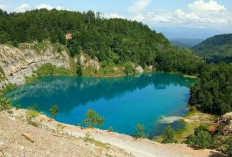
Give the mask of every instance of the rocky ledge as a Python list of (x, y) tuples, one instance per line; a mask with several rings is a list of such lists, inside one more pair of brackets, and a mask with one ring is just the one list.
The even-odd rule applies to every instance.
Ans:
[(39, 53), (34, 50), (30, 49), (21, 49), (5, 45), (0, 45), (0, 89), (5, 87), (5, 86), (9, 84), (13, 84), (20, 85), (25, 83), (25, 77), (30, 77), (33, 75), (33, 71), (37, 70), (38, 68), (39, 67), (47, 63), (51, 63), (51, 64), (59, 67), (61, 66), (68, 69), (70, 68), (69, 59), (69, 58), (68, 54), (64, 51), (57, 53), (53, 52), (53, 47), (51, 46), (47, 47), (45, 51), (39, 52)]

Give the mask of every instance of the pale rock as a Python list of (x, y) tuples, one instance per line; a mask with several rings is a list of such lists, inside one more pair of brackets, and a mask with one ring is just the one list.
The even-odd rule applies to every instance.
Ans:
[(134, 69), (139, 73), (143, 73), (144, 71), (144, 69), (140, 66), (138, 66)]

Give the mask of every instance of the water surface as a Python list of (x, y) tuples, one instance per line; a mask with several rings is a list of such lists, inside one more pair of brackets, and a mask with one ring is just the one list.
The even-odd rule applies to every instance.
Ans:
[[(141, 75), (116, 78), (87, 78), (65, 77), (45, 77), (39, 78), (36, 82), (18, 87), (17, 89), (7, 94), (7, 97), (11, 100), (13, 105), (20, 104), (23, 108), (27, 108), (35, 103), (38, 104), (39, 110), (48, 115), (49, 108), (54, 105), (59, 105), (59, 114), (56, 120), (66, 123), (76, 125), (82, 122), (85, 114), (88, 109), (93, 109), (105, 118), (104, 126), (100, 127), (103, 129), (107, 129), (112, 126), (116, 132), (132, 135), (135, 131), (135, 126), (139, 123), (144, 125), (149, 136), (159, 135), (168, 124), (169, 123), (159, 123), (159, 119), (163, 116), (182, 116), (187, 113), (185, 108), (189, 98), (189, 86), (195, 81), (192, 79), (185, 78), (179, 75), (156, 73), (151, 74), (145, 74)], [(179, 128), (183, 126), (179, 123), (175, 122), (171, 124), (174, 128)]]

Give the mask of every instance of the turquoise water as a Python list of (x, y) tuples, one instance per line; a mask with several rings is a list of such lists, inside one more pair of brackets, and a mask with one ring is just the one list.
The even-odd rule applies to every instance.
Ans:
[[(158, 123), (159, 119), (163, 116), (182, 116), (187, 113), (185, 108), (189, 98), (189, 85), (194, 83), (193, 79), (185, 78), (179, 75), (156, 73), (151, 74), (145, 74), (141, 75), (116, 78), (88, 78), (66, 77), (44, 77), (40, 78), (34, 83), (24, 85), (7, 94), (13, 105), (20, 104), (23, 108), (27, 108), (35, 103), (38, 104), (39, 110), (48, 115), (49, 108), (54, 105), (59, 105), (59, 114), (56, 120), (65, 123), (76, 125), (82, 121), (87, 110), (89, 109), (93, 109), (105, 118), (104, 126), (100, 127), (103, 129), (107, 129), (112, 126), (116, 132), (132, 135), (135, 131), (135, 126), (139, 123), (144, 125), (146, 129), (145, 132), (149, 134), (149, 137), (160, 134), (164, 128), (169, 124), (167, 123)], [(175, 129), (182, 127), (181, 123), (175, 122), (171, 124)]]

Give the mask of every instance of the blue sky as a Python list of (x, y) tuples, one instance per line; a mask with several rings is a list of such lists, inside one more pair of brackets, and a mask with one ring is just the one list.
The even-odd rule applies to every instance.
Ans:
[(205, 38), (211, 36), (215, 34), (226, 33), (232, 33), (232, 0), (0, 0), (0, 8), (1, 8), (10, 12), (14, 11), (21, 12), (37, 8), (42, 8), (53, 9), (51, 8), (64, 9), (78, 11), (86, 11), (90, 10), (97, 11), (101, 12), (105, 18), (113, 18), (117, 17), (140, 21), (150, 26), (151, 28), (163, 33), (170, 38)]

